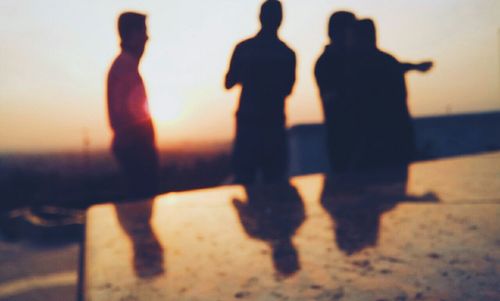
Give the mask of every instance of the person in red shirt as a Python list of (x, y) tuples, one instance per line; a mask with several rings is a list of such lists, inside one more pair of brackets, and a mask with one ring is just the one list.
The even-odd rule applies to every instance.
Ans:
[(146, 92), (143, 81), (138, 69), (148, 38), (146, 24), (146, 15), (132, 12), (125, 12), (118, 18), (118, 29), (121, 42), (121, 51), (114, 61), (109, 71), (107, 81), (107, 100), (109, 121), (113, 132), (112, 151), (119, 165), (126, 182), (129, 197), (135, 198), (148, 196), (156, 194), (158, 182), (158, 157), (152, 120), (149, 112)]

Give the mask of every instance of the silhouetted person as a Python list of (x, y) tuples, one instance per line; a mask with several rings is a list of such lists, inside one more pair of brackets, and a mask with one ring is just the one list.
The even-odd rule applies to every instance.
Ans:
[(408, 166), (399, 166), (372, 172), (330, 175), (326, 175), (320, 201), (323, 207), (331, 217), (337, 245), (339, 249), (349, 255), (359, 252), (368, 247), (373, 247), (377, 245), (380, 228), (380, 222), (382, 214), (392, 209), (400, 202), (406, 201), (419, 202), (435, 202), (440, 200), (432, 192), (417, 196), (408, 195), (406, 191), (408, 175)]
[(350, 67), (349, 62), (351, 33), (356, 21), (354, 14), (344, 11), (334, 12), (329, 21), (328, 32), (331, 41), (317, 61), (315, 68), (315, 76), (319, 88), (323, 110), (327, 137), (327, 149), (329, 157), (331, 169), (335, 171), (345, 171), (348, 169), (355, 139), (354, 138), (355, 133), (353, 129), (356, 121), (352, 119), (353, 113), (352, 103), (350, 100), (350, 88), (349, 77)]
[(316, 64), (315, 73), (322, 100), (326, 127), (328, 152), (332, 170), (336, 172), (356, 171), (400, 165), (405, 165), (413, 159), (415, 151), (414, 131), (406, 102), (407, 94), (404, 73), (411, 70), (428, 71), (432, 65), (431, 61), (418, 64), (400, 63), (394, 57), (377, 49), (375, 26), (371, 20), (357, 21), (352, 13), (342, 11), (332, 14), (329, 25), (329, 33), (333, 42), (328, 45)]
[(115, 204), (115, 208), (120, 225), (128, 236), (132, 244), (133, 250), (133, 265), (136, 275), (141, 278), (149, 278), (164, 274), (164, 251), (150, 224), (154, 199), (152, 199), (142, 202)]
[(292, 242), (292, 237), (305, 219), (304, 206), (303, 202), (295, 187), (286, 182), (262, 186), (245, 186), (247, 197), (246, 201), (234, 199), (233, 202), (239, 216), (243, 228), (248, 235), (253, 238), (265, 241), (272, 249), (273, 265), (280, 276), (286, 277), (292, 275), (300, 269), (300, 264), (297, 251)]
[(408, 111), (406, 85), (404, 76), (407, 71), (414, 70), (427, 71), (433, 65), (429, 61), (419, 64), (401, 63), (389, 54), (378, 49), (376, 42), (376, 33), (375, 26), (372, 20), (366, 19), (357, 21), (352, 31), (352, 51), (349, 66), (349, 77), (350, 101), (353, 109), (351, 118), (356, 119), (357, 123), (352, 132), (356, 137), (356, 142), (353, 147), (353, 156), (350, 161), (350, 168), (356, 170), (408, 164), (415, 157), (415, 137), (412, 120)]
[(138, 13), (127, 12), (120, 15), (118, 22), (118, 29), (121, 42), (121, 52), (114, 61), (109, 71), (107, 85), (107, 100), (110, 125), (113, 131), (112, 151), (118, 162), (125, 179), (128, 190), (129, 196), (135, 198), (153, 195), (157, 192), (158, 178), (158, 159), (153, 125), (149, 111), (145, 87), (138, 69), (139, 62), (144, 52), (146, 42), (148, 38), (146, 26), (146, 16)]
[(295, 79), (295, 73), (296, 61), (294, 52), (283, 42), (278, 38), (278, 32), (282, 19), (282, 11), (281, 2), (274, 0), (268, 0), (261, 6), (260, 19), (262, 28), (256, 36), (237, 44), (231, 59), (229, 70), (226, 76), (225, 86), (228, 90), (239, 83), (242, 87), (239, 105), (236, 115), (236, 135), (233, 152), (233, 163), (236, 183), (253, 183), (260, 171), (265, 181), (271, 181), (284, 179), (287, 173), (288, 155), (284, 113), (285, 99), (291, 92)]

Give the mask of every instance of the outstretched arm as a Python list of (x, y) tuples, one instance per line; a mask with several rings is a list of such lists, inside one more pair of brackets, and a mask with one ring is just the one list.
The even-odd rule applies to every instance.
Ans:
[(421, 72), (426, 72), (430, 70), (433, 66), (433, 62), (431, 61), (426, 61), (416, 64), (403, 62), (401, 65), (402, 71), (406, 73), (406, 72), (414, 70)]

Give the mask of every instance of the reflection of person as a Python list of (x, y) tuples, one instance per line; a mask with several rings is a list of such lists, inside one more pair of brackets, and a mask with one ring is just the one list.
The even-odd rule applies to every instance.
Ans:
[(268, 0), (261, 6), (260, 19), (262, 28), (256, 36), (237, 44), (231, 59), (229, 70), (226, 76), (225, 87), (229, 89), (238, 84), (242, 85), (242, 90), (237, 114), (236, 131), (233, 154), (234, 170), (237, 182), (244, 183), (251, 183), (256, 179), (257, 173), (261, 171), (265, 180), (270, 181), (286, 178), (287, 158), (287, 150), (284, 107), (286, 98), (291, 92), (295, 79), (295, 53), (278, 38), (278, 30), (282, 20), (282, 12), (281, 3), (276, 0)]
[(138, 66), (144, 51), (147, 39), (146, 16), (139, 13), (127, 12), (120, 15), (118, 22), (118, 28), (121, 41), (121, 52), (114, 61), (109, 71), (107, 85), (107, 94), (109, 121), (114, 134), (112, 145), (112, 150), (125, 177), (127, 186), (131, 197), (142, 197), (155, 194), (157, 189), (158, 173), (158, 159), (155, 141), (155, 136), (152, 121), (150, 116), (145, 88), (142, 78), (138, 70)]
[(333, 221), (336, 241), (338, 248), (349, 255), (362, 250), (365, 248), (375, 246), (377, 242), (380, 223), (380, 217), (382, 213), (391, 209), (400, 201), (404, 199), (406, 189), (407, 171), (406, 167), (386, 173), (378, 173), (371, 175), (360, 176), (352, 175), (340, 175), (335, 177), (330, 175), (325, 176), (323, 191), (321, 197), (321, 204), (329, 214)]
[(396, 167), (378, 170), (374, 172), (329, 175), (325, 176), (323, 189), (320, 202), (332, 219), (336, 242), (339, 249), (349, 255), (359, 252), (368, 247), (376, 246), (379, 234), (381, 217), (384, 213), (393, 209), (401, 201), (424, 202), (435, 202), (439, 200), (435, 194), (431, 192), (418, 196), (408, 195), (406, 191), (408, 175), (408, 166), (402, 166)]
[(115, 208), (120, 225), (129, 237), (133, 247), (133, 264), (134, 270), (137, 276), (143, 278), (149, 278), (164, 274), (164, 259), (163, 255), (164, 251), (151, 227), (150, 220), (152, 215), (153, 199), (142, 202), (116, 204)]
[(286, 277), (291, 275), (300, 269), (300, 265), (297, 252), (292, 242), (293, 235), (305, 219), (304, 206), (301, 198), (296, 189), (287, 182), (261, 186), (245, 186), (247, 197), (246, 202), (236, 199), (232, 201), (237, 211), (243, 228), (248, 235), (253, 238), (262, 240), (269, 244), (272, 249), (272, 255), (274, 267), (279, 274)]

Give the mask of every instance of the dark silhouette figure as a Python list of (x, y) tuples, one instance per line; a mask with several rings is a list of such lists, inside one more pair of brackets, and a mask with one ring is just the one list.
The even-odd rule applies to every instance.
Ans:
[(304, 206), (302, 200), (295, 187), (291, 186), (288, 182), (263, 186), (245, 187), (247, 198), (246, 202), (235, 198), (233, 202), (238, 214), (244, 230), (250, 237), (264, 241), (269, 244), (272, 249), (272, 257), (274, 266), (278, 274), (285, 277), (290, 276), (300, 269), (300, 264), (297, 252), (292, 242), (292, 237), (305, 219)]
[(339, 249), (350, 255), (358, 252), (368, 247), (376, 246), (379, 233), (380, 219), (382, 214), (393, 209), (401, 201), (426, 202), (438, 202), (437, 196), (432, 192), (419, 196), (406, 195), (406, 190), (408, 175), (407, 166), (399, 166), (394, 168), (379, 170), (375, 172), (342, 174), (338, 175), (326, 175), (320, 202), (332, 219), (336, 242)]
[(294, 52), (283, 42), (278, 38), (278, 32), (282, 19), (282, 11), (281, 2), (274, 0), (268, 0), (261, 6), (260, 19), (262, 27), (259, 33), (254, 37), (239, 43), (234, 50), (225, 82), (225, 86), (228, 90), (239, 83), (242, 87), (239, 105), (236, 115), (236, 135), (233, 152), (233, 165), (236, 182), (248, 184), (255, 181), (258, 173), (261, 173), (265, 181), (271, 181), (285, 179), (287, 172), (288, 156), (284, 109), (285, 105), (285, 99), (291, 92), (295, 79), (295, 73), (296, 61)]
[(356, 136), (353, 155), (350, 164), (351, 168), (357, 170), (409, 164), (415, 158), (415, 137), (413, 125), (407, 104), (407, 92), (404, 73), (411, 70), (427, 71), (432, 65), (431, 61), (419, 64), (401, 63), (391, 55), (378, 49), (376, 41), (376, 29), (372, 20), (364, 19), (355, 23), (352, 32), (352, 58), (349, 63), (350, 67), (350, 99), (353, 110), (353, 117), (359, 120), (353, 130)]
[(142, 202), (115, 204), (115, 208), (118, 220), (122, 228), (129, 237), (133, 247), (133, 265), (136, 275), (141, 278), (149, 278), (158, 276), (164, 274), (164, 251), (151, 227), (150, 221), (152, 214), (152, 210), (154, 199), (150, 199)]
[(357, 21), (352, 13), (338, 12), (331, 16), (329, 32), (333, 42), (328, 45), (316, 64), (315, 73), (322, 100), (326, 126), (328, 151), (332, 170), (340, 172), (362, 170), (407, 164), (414, 158), (415, 146), (413, 126), (406, 102), (407, 94), (404, 73), (411, 70), (428, 71), (432, 66), (431, 61), (418, 64), (401, 63), (392, 56), (379, 50), (376, 45), (376, 37), (375, 26), (371, 20)]
[(148, 40), (145, 15), (129, 12), (120, 15), (118, 22), (118, 29), (121, 40), (121, 52), (114, 61), (109, 71), (107, 83), (107, 99), (109, 120), (113, 133), (112, 151), (124, 176), (129, 195), (133, 198), (144, 197), (153, 195), (157, 192), (158, 178), (158, 158), (153, 125), (149, 111), (146, 92), (142, 78), (138, 70), (140, 60), (144, 52), (146, 41)]
[(352, 117), (353, 115), (350, 99), (349, 71), (350, 42), (352, 29), (355, 25), (356, 20), (353, 13), (344, 11), (340, 11), (333, 14), (329, 20), (328, 33), (331, 40), (330, 44), (326, 46), (324, 51), (317, 61), (315, 68), (315, 76), (319, 88), (325, 123), (327, 136), (327, 149), (330, 161), (331, 169), (337, 171), (344, 171), (348, 169), (355, 139), (353, 135), (356, 122)]

